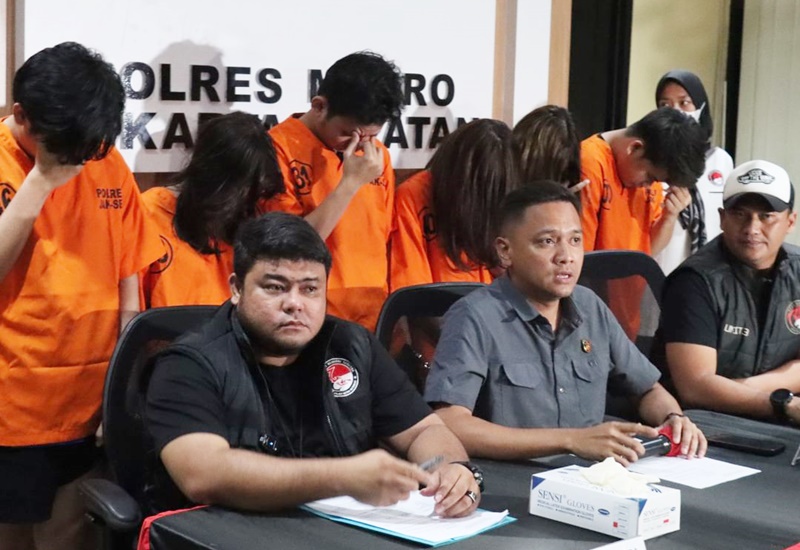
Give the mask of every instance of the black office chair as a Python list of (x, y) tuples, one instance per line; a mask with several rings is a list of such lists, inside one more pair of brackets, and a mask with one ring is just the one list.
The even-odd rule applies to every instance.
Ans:
[[(651, 256), (637, 251), (615, 250), (589, 252), (585, 255), (582, 272), (578, 283), (591, 289), (600, 296), (613, 312), (627, 334), (645, 356), (650, 357), (652, 353), (660, 319), (661, 299), (665, 281), (665, 276), (659, 265)], [(606, 414), (631, 419), (638, 419), (638, 415), (627, 398), (623, 398), (609, 390)], [(612, 380), (609, 387), (613, 387)]]
[(591, 289), (601, 297), (616, 315), (622, 310), (633, 311), (639, 314), (632, 319), (618, 318), (623, 327), (642, 353), (649, 356), (660, 318), (661, 298), (665, 281), (665, 276), (659, 265), (651, 256), (636, 251), (614, 250), (589, 252), (585, 255), (582, 272), (578, 283)]
[(147, 442), (143, 422), (143, 410), (150, 359), (180, 335), (198, 326), (211, 317), (216, 310), (217, 306), (180, 306), (148, 310), (136, 316), (128, 325), (119, 339), (109, 364), (105, 382), (102, 410), (103, 418), (104, 448), (112, 481), (104, 479), (93, 479), (82, 482), (80, 489), (90, 520), (103, 528), (103, 547), (107, 550), (133, 548), (142, 519), (141, 506), (144, 488)]
[[(390, 352), (421, 393), (424, 389), (430, 357), (422, 350), (415, 350), (412, 346), (408, 330), (398, 330), (398, 325), (402, 320), (410, 330), (425, 324), (428, 328), (428, 335), (433, 341), (429, 342), (434, 347), (438, 336), (438, 318), (444, 315), (454, 302), (478, 288), (486, 286), (482, 283), (464, 283), (454, 282), (418, 285), (402, 288), (392, 293), (385, 302), (381, 310), (376, 327), (377, 338)], [(404, 337), (406, 341), (398, 344), (398, 339)]]

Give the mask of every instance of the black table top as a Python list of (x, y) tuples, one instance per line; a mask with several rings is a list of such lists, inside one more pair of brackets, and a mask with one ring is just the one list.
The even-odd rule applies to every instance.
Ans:
[[(781, 440), (786, 444), (787, 450), (775, 457), (764, 457), (711, 447), (707, 456), (759, 469), (761, 473), (702, 490), (663, 482), (666, 486), (678, 487), (682, 492), (681, 530), (648, 540), (647, 549), (782, 549), (800, 541), (800, 465), (791, 468), (790, 462), (800, 442), (800, 430), (703, 411), (688, 411), (689, 416), (703, 428), (729, 431)], [(230, 550), (278, 548), (363, 548), (378, 549), (419, 548), (417, 544), (329, 521), (297, 509), (278, 514), (247, 514), (214, 507), (165, 516), (150, 527), (153, 550)], [(590, 549), (618, 540), (609, 536), (528, 514), (530, 476), (545, 468), (532, 462), (502, 462), (478, 460), (485, 472), (488, 486), (481, 503), (482, 508), (495, 511), (506, 510), (519, 521), (454, 544), (452, 548), (475, 549)]]

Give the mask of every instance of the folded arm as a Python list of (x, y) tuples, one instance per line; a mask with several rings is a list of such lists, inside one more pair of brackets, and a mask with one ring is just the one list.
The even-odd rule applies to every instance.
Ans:
[(722, 412), (766, 418), (774, 414), (769, 398), (771, 392), (776, 389), (785, 387), (794, 392), (800, 392), (800, 361), (793, 360), (771, 371), (750, 377), (737, 379), (727, 378), (716, 373), (717, 361), (717, 351), (713, 348), (696, 344), (674, 342), (666, 344), (667, 360), (674, 383), (682, 401), (688, 405), (716, 410)]

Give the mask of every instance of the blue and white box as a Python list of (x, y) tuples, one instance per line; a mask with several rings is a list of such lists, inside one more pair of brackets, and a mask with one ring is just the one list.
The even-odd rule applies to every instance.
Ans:
[(680, 490), (651, 484), (643, 485), (631, 494), (621, 494), (611, 486), (594, 485), (582, 475), (580, 466), (568, 466), (532, 475), (529, 512), (533, 515), (544, 517), (624, 539), (640, 536), (647, 539), (680, 530)]

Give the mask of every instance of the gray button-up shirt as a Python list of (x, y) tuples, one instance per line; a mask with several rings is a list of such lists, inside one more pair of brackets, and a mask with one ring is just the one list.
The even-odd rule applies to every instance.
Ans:
[(445, 316), (431, 371), (427, 379), (425, 398), (430, 403), (440, 402), (468, 407), (475, 415), (495, 423), (511, 427), (586, 427), (602, 422), (605, 409), (607, 384), (610, 377), (616, 389), (631, 396), (641, 396), (658, 381), (660, 374), (627, 337), (606, 305), (589, 289), (577, 285), (570, 298), (561, 299), (561, 324), (555, 334), (548, 322), (505, 277), (500, 277), (490, 286), (476, 290), (457, 302)]

